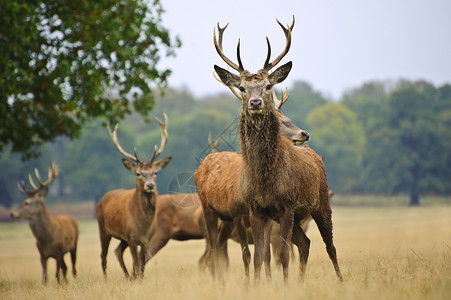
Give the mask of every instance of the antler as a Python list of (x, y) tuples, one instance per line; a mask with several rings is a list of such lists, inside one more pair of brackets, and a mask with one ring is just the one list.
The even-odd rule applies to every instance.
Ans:
[(287, 28), (286, 28), (276, 19), (277, 23), (280, 25), (284, 32), (286, 39), (286, 45), (284, 50), (283, 51), (273, 62), (269, 63), (270, 58), (271, 54), (271, 48), (270, 43), (268, 37), (266, 37), (266, 39), (268, 47), (268, 51), (266, 60), (263, 69), (267, 71), (271, 70), (272, 68), (278, 64), (281, 60), (288, 52), (290, 48), (291, 44), (291, 33), (295, 23), (295, 19), (293, 14), (293, 18), (292, 25)]
[(167, 142), (167, 129), (168, 119), (166, 113), (164, 113), (165, 121), (164, 125), (159, 118), (155, 118), (159, 124), (162, 135), (161, 136), (161, 144), (159, 149), (157, 151), (157, 145), (155, 145), (155, 151), (153, 156), (150, 162), (152, 162), (161, 154), (165, 147)]
[(107, 124), (107, 128), (110, 136), (112, 139), (114, 144), (119, 152), (127, 158), (137, 163), (141, 162), (140, 161), (138, 157), (137, 158), (136, 147), (134, 150), (134, 156), (126, 152), (121, 146), (118, 141), (117, 136), (117, 132), (119, 125), (119, 123), (117, 123), (115, 127), (113, 132), (111, 132), (109, 124)]
[(234, 95), (241, 101), (242, 101), (242, 98), (240, 94), (238, 94), (238, 92), (232, 87), (228, 86), (221, 80), (217, 77), (215, 73), (213, 73), (214, 78), (219, 82), (231, 90)]
[(212, 143), (211, 136), (211, 132), (209, 132), (208, 138), (208, 142), (210, 147), (212, 151), (212, 153), (215, 152), (217, 152), (217, 150), (220, 140), (219, 136), (214, 143), (214, 144)]
[(272, 92), (273, 100), (275, 104), (275, 108), (277, 109), (281, 109), (282, 105), (286, 102), (289, 96), (287, 89), (286, 87), (285, 93), (281, 88), (281, 98), (280, 100), (278, 99), (274, 90), (274, 88)]
[(239, 66), (234, 63), (224, 55), (222, 45), (223, 33), (227, 27), (229, 25), (227, 24), (222, 28), (220, 27), (218, 22), (217, 26), (218, 28), (218, 37), (219, 43), (217, 42), (216, 37), (216, 32), (214, 28), (214, 43), (216, 50), (221, 58), (232, 68), (239, 72), (240, 73), (245, 70), (244, 69), (241, 61), (240, 54), (240, 40), (238, 40), (237, 51), (237, 57)]
[(33, 196), (42, 189), (46, 187), (55, 179), (59, 172), (59, 170), (58, 166), (55, 161), (53, 161), (51, 167), (49, 167), (48, 175), (48, 179), (44, 182), (42, 182), (38, 169), (35, 169), (35, 175), (38, 181), (39, 185), (39, 186), (36, 185), (31, 176), (31, 174), (28, 175), (30, 185), (33, 187), (33, 190), (27, 190), (23, 181), (19, 183), (18, 184), (18, 189), (22, 192), (30, 196)]

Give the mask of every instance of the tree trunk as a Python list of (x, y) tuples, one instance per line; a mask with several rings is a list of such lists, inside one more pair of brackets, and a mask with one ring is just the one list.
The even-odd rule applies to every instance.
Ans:
[(409, 205), (412, 206), (419, 206), (420, 204), (419, 193), (415, 191), (414, 193), (414, 190), (411, 194), (410, 199), (410, 201)]
[(418, 206), (420, 205), (419, 192), (419, 177), (420, 179), (419, 173), (420, 175), (418, 168), (414, 168), (412, 171), (413, 179), (411, 189), (410, 201), (409, 205), (412, 206)]

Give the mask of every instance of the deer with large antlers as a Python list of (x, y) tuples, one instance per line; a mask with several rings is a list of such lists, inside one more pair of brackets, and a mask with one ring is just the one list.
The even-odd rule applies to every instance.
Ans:
[[(237, 53), (238, 64), (234, 63), (224, 55), (222, 47), (223, 33), (227, 26), (220, 28), (218, 23), (218, 42), (214, 32), (214, 45), (220, 57), (232, 68), (238, 72), (239, 76), (215, 65), (214, 69), (222, 81), (229, 87), (237, 88), (241, 91), (242, 105), (239, 126), (240, 145), (243, 163), (239, 171), (241, 193), (250, 210), (251, 222), (255, 242), (254, 265), (254, 281), (259, 282), (263, 259), (269, 250), (265, 245), (266, 236), (272, 219), (280, 223), (281, 229), (280, 237), (282, 241), (292, 241), (298, 248), (300, 256), (300, 277), (303, 278), (309, 253), (310, 241), (300, 227), (300, 221), (311, 215), (318, 227), (326, 247), (327, 252), (334, 266), (337, 276), (342, 280), (332, 235), (332, 211), (329, 203), (328, 190), (325, 167), (321, 158), (311, 149), (307, 147), (293, 148), (291, 141), (280, 135), (280, 125), (277, 121), (276, 112), (273, 106), (273, 86), (285, 80), (292, 67), (292, 62), (288, 62), (269, 73), (283, 58), (288, 53), (291, 43), (291, 33), (294, 26), (294, 16), (292, 24), (286, 27), (277, 21), (284, 33), (286, 40), (285, 49), (270, 63), (271, 47), (267, 37), (268, 53), (263, 68), (254, 74), (244, 69), (240, 56), (240, 42), (238, 42)], [(289, 245), (285, 242), (282, 247), (280, 257), (285, 283), (288, 279)]]
[(155, 160), (162, 152), (165, 147), (167, 140), (167, 127), (168, 121), (165, 113), (165, 121), (164, 125), (157, 117), (161, 132), (161, 144), (159, 148), (155, 147), (155, 151), (151, 159), (147, 162), (143, 162), (139, 160), (135, 150), (134, 155), (127, 153), (119, 144), (117, 137), (118, 123), (115, 127), (112, 133), (108, 125), (108, 131), (118, 151), (126, 157), (122, 161), (126, 169), (130, 170), (136, 177), (136, 188), (128, 190), (122, 189), (114, 190), (106, 193), (97, 206), (96, 212), (99, 228), (101, 247), (101, 263), (103, 272), (106, 277), (107, 252), (111, 238), (113, 237), (121, 241), (115, 252), (117, 258), (126, 277), (129, 278), (129, 274), (123, 260), (123, 253), (127, 247), (130, 247), (133, 264), (133, 278), (142, 277), (144, 269), (145, 263), (148, 258), (150, 231), (151, 225), (154, 219), (155, 211), (155, 205), (157, 196), (156, 181), (157, 172), (167, 166), (172, 157), (168, 157), (157, 161)]
[(50, 215), (46, 205), (44, 199), (48, 191), (48, 185), (55, 179), (59, 172), (57, 164), (54, 161), (49, 169), (47, 181), (42, 182), (38, 170), (35, 168), (35, 173), (39, 186), (35, 183), (29, 174), (29, 180), (32, 190), (28, 190), (22, 181), (18, 186), (19, 190), (28, 196), (26, 200), (18, 207), (11, 211), (11, 217), (17, 219), (27, 219), (32, 232), (37, 241), (37, 245), (40, 255), (43, 272), (43, 276), (42, 280), (44, 284), (47, 282), (47, 262), (48, 258), (55, 258), (57, 264), (56, 273), (56, 277), (59, 284), (61, 282), (60, 277), (61, 271), (65, 282), (67, 282), (66, 274), (67, 272), (67, 267), (64, 261), (64, 254), (70, 252), (72, 264), (72, 274), (76, 278), (76, 270), (75, 266), (78, 236), (79, 231), (77, 221), (70, 215), (66, 214), (54, 215)]
[[(247, 278), (249, 274), (250, 253), (248, 247), (247, 234), (242, 218), (249, 216), (248, 207), (242, 196), (241, 189), (241, 177), (239, 173), (243, 163), (242, 156), (234, 152), (219, 152), (208, 155), (202, 162), (194, 174), (198, 192), (202, 205), (207, 233), (207, 262), (213, 275), (221, 276), (221, 271), (227, 264), (227, 242), (234, 228), (242, 249), (242, 257)], [(284, 115), (280, 109), (288, 98), (288, 92), (282, 93), (280, 101), (273, 91), (272, 95), (275, 106), (275, 117), (281, 129), (280, 134), (289, 139), (293, 145), (300, 145), (309, 139), (309, 133), (295, 126), (288, 117)], [(266, 272), (270, 275), (270, 256), (268, 251), (265, 260)], [(237, 94), (232, 87), (229, 87), (238, 99), (242, 100), (241, 95)], [(218, 219), (223, 220), (218, 228)], [(269, 239), (266, 244), (269, 250)], [(268, 228), (268, 232), (272, 229)]]

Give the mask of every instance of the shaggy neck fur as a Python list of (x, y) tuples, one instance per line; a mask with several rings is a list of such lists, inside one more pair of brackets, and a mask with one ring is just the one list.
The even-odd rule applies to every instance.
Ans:
[(39, 240), (40, 240), (44, 241), (52, 239), (52, 233), (53, 227), (50, 216), (48, 212), (47, 207), (44, 205), (40, 213), (34, 218), (29, 221), (29, 225), (31, 230), (32, 230), (33, 235)]
[(239, 127), (240, 136), (241, 152), (243, 156), (244, 170), (244, 181), (245, 185), (244, 194), (247, 199), (252, 199), (262, 206), (265, 206), (266, 200), (268, 194), (273, 194), (274, 184), (274, 180), (277, 163), (280, 153), (278, 149), (279, 125), (273, 109), (270, 109), (262, 115), (249, 115), (244, 109), (241, 115)]

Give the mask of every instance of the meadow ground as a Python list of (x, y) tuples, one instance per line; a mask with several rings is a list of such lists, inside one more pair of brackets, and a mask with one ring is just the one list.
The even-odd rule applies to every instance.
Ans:
[[(204, 240), (179, 242), (171, 241), (147, 264), (144, 279), (130, 282), (125, 279), (113, 253), (118, 241), (112, 240), (108, 257), (108, 279), (104, 280), (100, 265), (100, 246), (96, 221), (91, 219), (79, 220), (80, 234), (77, 265), (78, 279), (73, 279), (70, 270), (70, 257), (66, 255), (65, 260), (69, 267), (68, 284), (58, 287), (55, 277), (55, 260), (49, 260), (49, 283), (45, 286), (41, 284), (41, 267), (34, 239), (26, 222), (0, 223), (0, 299), (227, 299), (297, 299), (301, 298), (326, 299), (451, 299), (451, 207), (446, 205), (417, 207), (362, 207), (334, 206), (334, 239), (344, 279), (343, 284), (338, 281), (316, 226), (312, 222), (307, 234), (312, 242), (305, 280), (301, 284), (298, 280), (298, 263), (290, 263), (290, 276), (288, 284), (284, 285), (280, 270), (273, 265), (273, 277), (271, 283), (263, 279), (259, 287), (252, 284), (253, 271), (251, 267), (251, 283), (248, 287), (245, 283), (239, 245), (233, 241), (229, 241), (230, 269), (223, 284), (217, 282), (198, 270), (197, 262), (205, 247)], [(128, 249), (125, 253), (127, 267), (132, 265)]]

